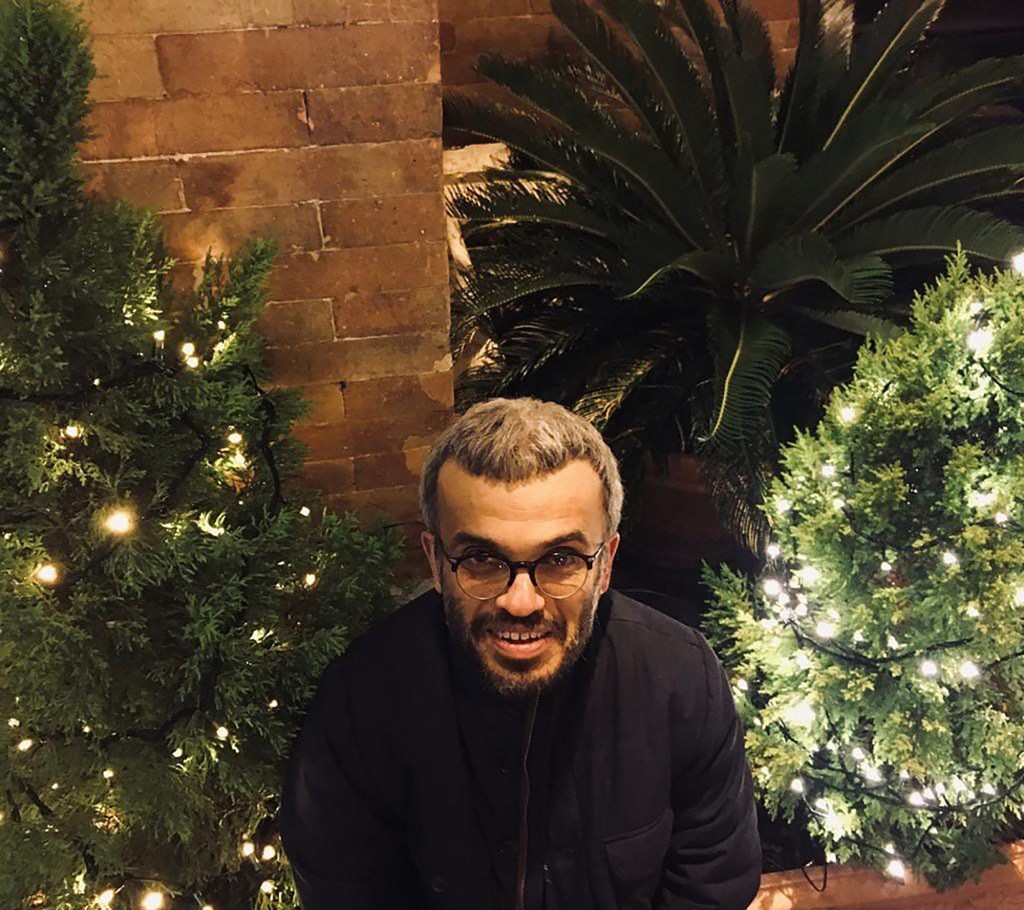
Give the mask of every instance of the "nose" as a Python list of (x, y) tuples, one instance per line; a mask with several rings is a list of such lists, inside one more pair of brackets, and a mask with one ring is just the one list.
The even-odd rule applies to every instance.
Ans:
[(528, 572), (520, 568), (516, 573), (511, 586), (495, 600), (495, 606), (503, 609), (513, 616), (524, 617), (529, 616), (539, 610), (543, 610), (545, 605), (544, 598), (533, 584)]

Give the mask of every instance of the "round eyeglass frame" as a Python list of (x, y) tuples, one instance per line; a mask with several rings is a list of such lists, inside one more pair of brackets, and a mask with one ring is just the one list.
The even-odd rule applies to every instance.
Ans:
[[(438, 546), (463, 592), (474, 600), (484, 601), (494, 599), (507, 591), (512, 585), (519, 570), (523, 569), (527, 571), (534, 588), (545, 596), (555, 600), (559, 600), (574, 596), (583, 588), (596, 560), (608, 542), (602, 542), (596, 551), (590, 555), (572, 552), (572, 555), (583, 560), (586, 565), (587, 573), (576, 590), (568, 594), (558, 596), (549, 594), (539, 586), (536, 577), (536, 568), (556, 549), (544, 554), (540, 559), (532, 561), (514, 561), (486, 550), (477, 549), (458, 557), (452, 557), (438, 538)], [(468, 559), (480, 555), (481, 551), (506, 564), (509, 570), (508, 582), (502, 591), (486, 597), (479, 597), (466, 590), (458, 574), (458, 567)]]

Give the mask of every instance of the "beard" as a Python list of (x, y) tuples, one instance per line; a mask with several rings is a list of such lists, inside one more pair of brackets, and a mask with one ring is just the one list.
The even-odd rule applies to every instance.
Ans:
[[(469, 623), (456, 596), (442, 583), (442, 597), (446, 622), (453, 639), (470, 655), (487, 684), (501, 696), (520, 697), (538, 694), (566, 676), (578, 661), (592, 636), (597, 606), (600, 596), (596, 582), (584, 594), (585, 603), (577, 621), (571, 628), (563, 618), (552, 618), (540, 611), (528, 617), (514, 618), (502, 609), (481, 610)], [(505, 659), (490, 652), (489, 641), (495, 632), (504, 629), (523, 631), (545, 630), (559, 651), (554, 660), (543, 657), (536, 659)]]

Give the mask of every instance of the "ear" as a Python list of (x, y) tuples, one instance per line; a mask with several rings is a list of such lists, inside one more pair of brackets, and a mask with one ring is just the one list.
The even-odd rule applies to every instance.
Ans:
[(434, 535), (426, 531), (422, 531), (420, 537), (421, 545), (429, 563), (430, 567), (435, 591), (441, 593), (440, 567), (436, 557), (435, 539)]
[(601, 593), (605, 593), (609, 588), (611, 580), (613, 562), (619, 546), (620, 540), (620, 534), (616, 533), (607, 543), (605, 549), (607, 557), (602, 566), (602, 576), (600, 580), (600, 589)]

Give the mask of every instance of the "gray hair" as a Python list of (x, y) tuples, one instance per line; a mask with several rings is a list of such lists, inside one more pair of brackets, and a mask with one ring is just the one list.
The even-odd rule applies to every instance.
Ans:
[(426, 457), (420, 483), (420, 505), (426, 529), (435, 535), (438, 530), (437, 484), (440, 467), (451, 458), (469, 474), (511, 484), (527, 481), (555, 472), (573, 460), (585, 460), (595, 469), (603, 487), (607, 535), (615, 534), (620, 522), (624, 496), (617, 460), (598, 430), (589, 422), (560, 405), (531, 398), (497, 398), (476, 404), (454, 420), (439, 436)]

